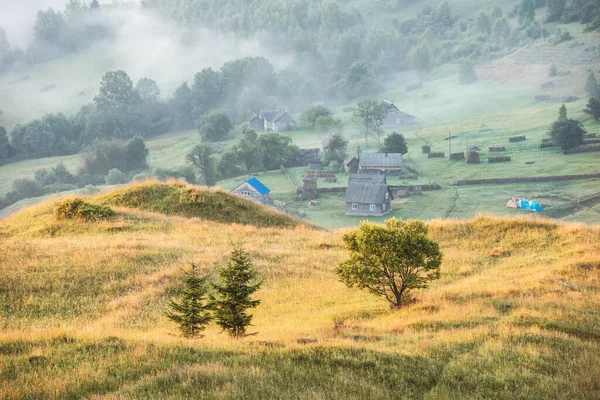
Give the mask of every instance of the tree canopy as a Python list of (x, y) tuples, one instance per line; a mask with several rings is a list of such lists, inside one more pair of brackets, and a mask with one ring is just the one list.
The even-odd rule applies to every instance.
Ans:
[(427, 236), (427, 228), (423, 222), (416, 220), (406, 222), (392, 217), (382, 225), (371, 222), (362, 222), (359, 229), (346, 233), (343, 237), (345, 247), (349, 252), (349, 257), (338, 265), (336, 271), (342, 282), (350, 287), (354, 286), (386, 299), (392, 308), (399, 308), (406, 303), (406, 296), (413, 289), (427, 288), (429, 281), (440, 278), (440, 267), (442, 260), (442, 254), (439, 249), (439, 245)]
[(387, 110), (385, 110), (377, 100), (369, 99), (359, 101), (353, 113), (353, 121), (359, 128), (362, 134), (365, 139), (365, 143), (368, 143), (368, 138), (373, 135), (377, 135), (378, 141), (382, 132), (383, 119), (387, 116)]

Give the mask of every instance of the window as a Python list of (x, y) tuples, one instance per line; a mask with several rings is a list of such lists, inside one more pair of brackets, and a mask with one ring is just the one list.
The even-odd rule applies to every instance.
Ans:
[(370, 204), (370, 211), (376, 211), (376, 205), (374, 204)]
[(389, 197), (389, 192), (386, 192), (385, 197), (386, 201)]
[(385, 211), (386, 210), (386, 206), (385, 202), (382, 206), (382, 210)]
[(248, 191), (243, 191), (241, 192), (242, 196), (249, 197), (251, 196), (251, 193)]
[(352, 203), (352, 210), (358, 210), (358, 204), (356, 203)]

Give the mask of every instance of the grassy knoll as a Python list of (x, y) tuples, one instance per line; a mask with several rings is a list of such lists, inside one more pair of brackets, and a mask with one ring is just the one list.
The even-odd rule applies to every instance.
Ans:
[[(203, 219), (172, 216), (119, 206), (116, 218), (98, 223), (55, 221), (52, 201), (0, 221), (0, 369), (2, 398), (75, 398), (101, 396), (109, 398), (433, 398), (595, 398), (599, 392), (600, 356), (598, 350), (600, 322), (600, 228), (579, 224), (555, 223), (541, 220), (480, 217), (470, 221), (429, 221), (430, 235), (440, 243), (444, 256), (441, 279), (417, 294), (416, 302), (398, 311), (390, 311), (383, 301), (359, 290), (348, 289), (338, 281), (332, 269), (346, 255), (341, 246), (341, 231), (325, 231), (302, 227), (287, 229), (223, 224)], [(179, 337), (175, 326), (164, 316), (166, 298), (173, 293), (183, 269), (192, 261), (209, 274), (233, 243), (243, 243), (254, 258), (264, 282), (257, 296), (263, 303), (255, 311), (253, 335), (236, 341), (210, 327), (203, 339), (189, 340)], [(106, 195), (87, 199), (100, 202)]]
[(289, 217), (270, 208), (261, 206), (251, 201), (248, 201), (219, 189), (209, 189), (177, 182), (163, 183), (150, 181), (128, 186), (99, 197), (98, 201), (102, 204), (140, 209), (170, 215), (200, 218), (225, 223), (246, 224), (264, 227), (294, 227), (300, 225), (300, 220)]

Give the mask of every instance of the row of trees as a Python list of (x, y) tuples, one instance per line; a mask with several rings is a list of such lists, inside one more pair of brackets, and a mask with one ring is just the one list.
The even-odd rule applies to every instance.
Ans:
[(81, 0), (67, 0), (64, 13), (50, 8), (38, 11), (34, 25), (32, 38), (28, 48), (24, 50), (11, 45), (8, 41), (4, 30), (0, 26), (0, 72), (18, 63), (34, 63), (51, 59), (61, 56), (67, 53), (83, 50), (96, 41), (112, 37), (115, 27), (106, 21), (99, 19), (97, 15), (100, 11), (101, 7), (97, 0), (93, 0), (88, 3)]
[[(196, 74), (191, 89), (185, 81), (174, 93), (172, 97), (166, 100), (161, 99), (161, 92), (157, 83), (149, 78), (139, 79), (135, 85), (126, 72), (121, 70), (107, 72), (102, 78), (99, 91), (91, 104), (83, 106), (77, 114), (67, 117), (61, 113), (47, 115), (40, 119), (16, 126), (11, 133), (8, 144), (5, 139), (4, 131), (0, 131), (0, 163), (6, 163), (12, 159), (35, 158), (73, 154), (81, 151), (96, 141), (110, 139), (128, 139), (137, 135), (150, 137), (173, 130), (188, 129), (198, 125), (205, 141), (219, 141), (230, 131), (237, 116), (243, 119), (270, 99), (275, 104), (277, 95), (284, 96), (292, 92), (284, 78), (278, 80), (272, 65), (265, 58), (257, 57), (227, 62), (218, 72), (208, 68)], [(257, 87), (274, 88), (267, 93), (255, 91)], [(320, 121), (323, 125), (328, 121)]]
[[(119, 184), (129, 182), (136, 173), (147, 170), (147, 161), (148, 150), (143, 139), (139, 136), (127, 141), (102, 141), (88, 148), (86, 152), (82, 154), (82, 166), (76, 173), (72, 173), (61, 163), (52, 168), (43, 168), (34, 172), (34, 179), (23, 178), (13, 181), (12, 189), (4, 198), (0, 198), (0, 209), (23, 199), (42, 196), (47, 194), (73, 190), (90, 186), (90, 191), (92, 186), (107, 184)], [(180, 176), (187, 179), (191, 175), (182, 171), (158, 171), (170, 176)]]
[(198, 169), (200, 178), (205, 185), (212, 186), (220, 179), (237, 176), (254, 171), (274, 170), (279, 168), (281, 164), (286, 165), (294, 161), (298, 153), (298, 147), (292, 144), (292, 140), (288, 137), (273, 133), (265, 133), (258, 135), (254, 129), (246, 129), (243, 133), (243, 137), (227, 151), (217, 157), (214, 150), (208, 143), (196, 145), (186, 157), (186, 161)]

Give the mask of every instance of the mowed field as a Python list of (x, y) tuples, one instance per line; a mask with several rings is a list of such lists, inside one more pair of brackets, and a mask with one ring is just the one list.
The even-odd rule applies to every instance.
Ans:
[[(598, 347), (600, 324), (600, 230), (596, 227), (522, 218), (506, 219), (483, 217), (468, 221), (432, 221), (427, 224), (432, 238), (440, 243), (444, 255), (441, 278), (427, 289), (414, 292), (415, 301), (398, 311), (391, 311), (383, 300), (356, 289), (349, 289), (339, 282), (333, 269), (346, 255), (340, 238), (344, 231), (325, 231), (301, 226), (285, 229), (220, 223), (179, 215), (172, 216), (119, 207), (116, 219), (97, 223), (54, 220), (54, 201), (35, 207), (0, 222), (0, 356), (0, 397), (8, 399), (37, 398), (362, 398), (367, 399), (412, 398), (449, 399), (453, 398), (590, 399), (599, 396), (600, 354)], [(233, 340), (210, 325), (202, 338), (191, 340), (180, 338), (176, 326), (165, 318), (166, 300), (176, 292), (182, 272), (193, 262), (209, 275), (235, 242), (240, 243), (250, 252), (264, 284), (255, 297), (260, 300), (248, 338)], [(98, 202), (127, 197), (127, 187), (121, 194), (88, 198)], [(169, 211), (169, 204), (156, 198), (145, 198), (145, 202), (157, 201)], [(140, 200), (137, 189), (132, 187), (132, 199)]]

